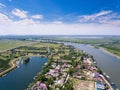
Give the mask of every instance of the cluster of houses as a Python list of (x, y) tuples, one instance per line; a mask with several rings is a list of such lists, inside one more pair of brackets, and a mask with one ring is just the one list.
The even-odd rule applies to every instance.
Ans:
[[(54, 90), (61, 90), (57, 87), (56, 86), (64, 87), (64, 86), (67, 81), (69, 77), (69, 74), (67, 73), (70, 67), (71, 67), (73, 66), (68, 63), (72, 61), (68, 60), (58, 60), (57, 62), (54, 62), (50, 65), (53, 67), (49, 69), (49, 70), (45, 75), (46, 78), (52, 78), (50, 77), (54, 78), (54, 84), (53, 85), (49, 85), (49, 87), (54, 88), (56, 89)], [(40, 83), (42, 82), (38, 81), (29, 89), (32, 90), (48, 90), (47, 87), (48, 86), (44, 83)]]
[(52, 77), (54, 77), (55, 78), (54, 85), (57, 85), (64, 86), (64, 85), (66, 81), (69, 76), (67, 72), (72, 65), (71, 65), (67, 63), (72, 61), (66, 60), (58, 60), (57, 63), (54, 63), (56, 62), (52, 63), (51, 67), (52, 65), (52, 69), (49, 69), (49, 73), (48, 71), (45, 75), (47, 78)]
[[(84, 59), (79, 61), (83, 63), (77, 63), (77, 65), (73, 67), (74, 66), (70, 63), (74, 62), (71, 60), (60, 60), (60, 59), (51, 63), (51, 68), (49, 68), (48, 72), (43, 75), (47, 78), (52, 78), (50, 77), (54, 78), (53, 84), (46, 85), (46, 84), (40, 81), (38, 81), (28, 90), (48, 90), (48, 87), (53, 88), (56, 90), (60, 90), (59, 86), (60, 87), (64, 88), (64, 87), (69, 77), (76, 78), (80, 80), (83, 79), (81, 80), (85, 80), (94, 81), (95, 82), (96, 90), (112, 90), (111, 87), (107, 81), (101, 73), (100, 71), (99, 73), (99, 70), (96, 65), (95, 62), (92, 57), (84, 57), (86, 58), (82, 58)], [(72, 69), (74, 70), (71, 76), (68, 73), (68, 72), (70, 68), (74, 68)], [(77, 58), (79, 57), (74, 57)]]
[[(89, 57), (90, 58), (85, 58), (83, 61), (83, 65), (82, 69), (85, 69), (84, 70), (84, 75), (86, 76), (86, 80), (88, 80), (95, 81), (96, 85), (94, 86), (96, 86), (96, 90), (113, 90), (110, 84), (109, 83), (101, 73), (102, 72), (99, 72), (98, 68), (97, 68), (93, 59)], [(82, 74), (78, 74), (78, 77), (76, 76), (78, 78), (82, 78), (79, 76), (82, 76)], [(77, 68), (81, 69), (80, 67), (82, 66), (78, 65)]]

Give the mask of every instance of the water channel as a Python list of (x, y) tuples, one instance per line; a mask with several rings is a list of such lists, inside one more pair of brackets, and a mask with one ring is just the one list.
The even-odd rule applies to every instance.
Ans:
[(9, 73), (5, 76), (0, 78), (0, 90), (22, 90), (26, 89), (28, 85), (32, 82), (34, 77), (42, 68), (45, 62), (49, 61), (48, 60), (47, 58), (43, 58), (35, 56), (36, 57), (30, 57), (30, 61), (26, 64), (21, 64), (20, 62), (19, 67), (20, 68), (17, 68)]

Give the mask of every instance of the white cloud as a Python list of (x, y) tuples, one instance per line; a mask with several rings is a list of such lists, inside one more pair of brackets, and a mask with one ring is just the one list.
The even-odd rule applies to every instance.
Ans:
[(0, 13), (0, 23), (9, 23), (13, 20), (9, 19), (9, 17), (7, 15)]
[(109, 14), (113, 11), (108, 10), (110, 11), (102, 11), (96, 14), (91, 15), (94, 17), (92, 18), (94, 18), (98, 17)]
[(97, 23), (96, 22), (100, 23), (105, 22), (106, 19), (106, 21), (111, 19), (112, 18), (116, 16), (114, 15), (113, 17), (112, 12), (113, 11), (107, 10), (109, 11), (102, 11), (98, 13), (90, 15), (85, 15), (79, 16), (79, 21), (82, 23), (86, 22), (91, 23), (89, 22), (95, 23), (93, 22)]
[(0, 8), (5, 7), (6, 7), (4, 4), (0, 3)]
[(62, 24), (64, 22), (60, 21), (54, 21), (51, 23), (58, 24)]
[(64, 35), (95, 35), (93, 34), (102, 35), (108, 34), (115, 35), (120, 35), (119, 27), (116, 27), (108, 25), (104, 25), (90, 24), (56, 24), (58, 25), (51, 23), (45, 23), (47, 24), (42, 23), (30, 25), (31, 24), (26, 25), (22, 25), (23, 22), (15, 22), (17, 23), (13, 23), (8, 27), (10, 28), (5, 27), (1, 26), (3, 27), (0, 26), (3, 32), (0, 32), (0, 34), (4, 34), (17, 35), (61, 35), (59, 34)]
[[(13, 11), (18, 13), (16, 14), (15, 12), (14, 14), (14, 15), (19, 17), (22, 18), (22, 19), (15, 21), (11, 19), (6, 15), (2, 13), (0, 13), (0, 35), (32, 35), (64, 35), (97, 35), (95, 34), (100, 35), (120, 35), (120, 20), (114, 20), (113, 17), (118, 16), (116, 17), (117, 19), (119, 15), (117, 16), (116, 14), (108, 15), (112, 12), (111, 11), (107, 12), (101, 12), (97, 14), (91, 15), (93, 19), (94, 16), (97, 20), (102, 21), (102, 24), (96, 23), (70, 23), (68, 24), (58, 20), (59, 21), (43, 22), (39, 22), (33, 19), (33, 16), (29, 16), (28, 18), (27, 14), (28, 12), (21, 10), (17, 9), (15, 10)], [(20, 14), (22, 12), (22, 13), (24, 12), (26, 14)], [(105, 20), (103, 23), (103, 19)], [(99, 17), (101, 17), (102, 18), (97, 18)], [(37, 20), (39, 18), (38, 16)], [(20, 13), (18, 14), (19, 11)], [(108, 21), (110, 22), (105, 22)]]
[(29, 12), (15, 8), (12, 12), (12, 14), (22, 19), (29, 17), (27, 15), (27, 13)]
[(43, 19), (43, 15), (35, 15), (31, 16), (31, 18), (36, 19)]

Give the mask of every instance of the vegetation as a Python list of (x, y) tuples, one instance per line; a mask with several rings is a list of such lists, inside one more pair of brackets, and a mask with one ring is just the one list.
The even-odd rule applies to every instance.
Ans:
[(96, 38), (86, 37), (88, 38), (84, 37), (86, 38), (82, 37), (84, 38), (70, 37), (66, 38), (60, 37), (58, 39), (58, 37), (46, 39), (48, 40), (52, 40), (64, 42), (71, 42), (85, 44), (100, 44), (108, 42), (109, 43), (113, 41), (111, 40), (116, 40), (116, 39), (119, 40), (119, 39), (115, 37), (115, 39), (110, 39), (112, 38), (111, 37), (107, 38), (109, 37), (103, 37), (105, 36), (101, 37), (103, 36), (97, 38), (96, 36)]
[(65, 87), (61, 90), (73, 90), (73, 82), (69, 79), (65, 85)]
[(106, 48), (104, 49), (110, 52), (119, 56), (120, 56), (120, 40), (116, 40), (110, 43), (105, 43), (100, 45), (100, 47)]
[[(59, 44), (47, 43), (36, 42), (28, 41), (22, 40), (24, 41), (18, 40), (0, 40), (0, 45), (2, 45), (2, 48), (0, 47), (1, 50), (7, 50), (5, 51), (1, 51), (0, 54), (0, 73), (8, 69), (9, 71), (9, 68), (13, 66), (14, 63), (15, 65), (15, 61), (13, 60), (19, 60), (20, 57), (24, 57), (29, 56), (38, 55), (45, 56), (43, 55), (49, 56), (48, 53), (49, 52), (50, 51), (54, 52), (56, 47), (57, 49), (60, 45)], [(23, 60), (23, 63), (27, 63), (29, 61), (28, 57), (27, 59)], [(14, 67), (15, 69), (16, 64)], [(49, 50), (48, 52), (48, 48)]]
[(23, 60), (23, 64), (25, 64), (29, 62), (30, 58), (29, 57), (24, 59)]
[(0, 40), (0, 50), (6, 50), (10, 49), (15, 48), (22, 45), (27, 45), (31, 43), (32, 42), (27, 41), (13, 40)]

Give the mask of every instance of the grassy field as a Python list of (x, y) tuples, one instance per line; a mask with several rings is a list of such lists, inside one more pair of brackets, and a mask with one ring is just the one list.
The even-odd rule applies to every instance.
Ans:
[(110, 52), (119, 56), (120, 56), (120, 44), (118, 43), (116, 44), (112, 44), (102, 45), (103, 48), (106, 48), (104, 49)]
[(57, 44), (47, 43), (37, 43), (35, 44), (30, 46), (35, 47), (39, 47), (37, 48), (46, 47), (52, 47), (57, 48), (61, 45)]
[(26, 45), (30, 43), (29, 41), (25, 41), (15, 40), (0, 40), (0, 50), (5, 50), (17, 47), (22, 45)]
[(53, 38), (53, 40), (61, 41), (70, 42), (80, 43), (85, 44), (99, 44), (108, 42), (108, 43), (112, 42), (111, 39), (105, 38)]

